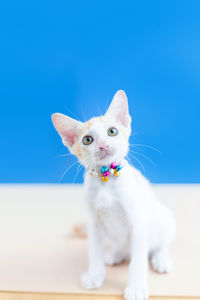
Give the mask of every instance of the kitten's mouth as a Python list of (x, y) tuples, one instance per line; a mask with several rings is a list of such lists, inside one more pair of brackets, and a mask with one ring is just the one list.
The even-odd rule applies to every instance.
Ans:
[(111, 156), (114, 154), (113, 151), (103, 151), (105, 152), (101, 152), (99, 156), (99, 157), (101, 160)]

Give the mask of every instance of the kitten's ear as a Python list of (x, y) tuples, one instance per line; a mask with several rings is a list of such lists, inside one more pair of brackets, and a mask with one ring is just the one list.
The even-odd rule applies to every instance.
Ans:
[(112, 116), (119, 122), (126, 127), (130, 126), (131, 120), (131, 118), (129, 114), (128, 103), (126, 93), (122, 90), (118, 90), (120, 91), (117, 91), (113, 98), (113, 99), (106, 113), (106, 116), (110, 115)]
[(63, 114), (58, 113), (54, 113), (52, 116), (52, 121), (55, 128), (61, 137), (64, 145), (69, 146), (67, 147), (72, 147), (76, 141), (77, 138), (80, 132), (82, 125), (82, 123)]

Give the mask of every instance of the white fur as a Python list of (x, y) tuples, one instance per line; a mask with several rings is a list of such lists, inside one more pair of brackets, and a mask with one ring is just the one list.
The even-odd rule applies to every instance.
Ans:
[[(89, 265), (87, 271), (82, 275), (81, 280), (82, 286), (87, 289), (99, 288), (103, 284), (105, 276), (105, 263), (112, 265), (119, 263), (124, 260), (130, 260), (128, 284), (124, 294), (125, 299), (130, 300), (143, 300), (148, 298), (148, 259), (150, 256), (151, 264), (155, 271), (162, 272), (167, 272), (171, 270), (172, 266), (168, 251), (171, 244), (175, 236), (175, 223), (174, 218), (170, 210), (160, 203), (153, 194), (149, 183), (140, 172), (131, 166), (127, 162), (119, 177), (111, 176), (108, 182), (103, 182), (100, 177), (94, 177), (87, 173), (84, 181), (85, 196), (88, 212)], [(79, 159), (87, 168), (99, 169), (103, 164), (107, 164), (113, 161), (121, 162), (128, 152), (128, 140), (130, 133), (130, 124), (131, 120), (128, 112), (128, 108), (126, 96), (123, 91), (119, 91), (115, 96), (103, 122), (96, 119), (85, 134), (94, 136), (94, 143), (88, 146), (81, 145), (85, 155)], [(107, 144), (111, 150), (111, 157), (107, 157), (103, 160), (99, 158), (99, 154), (98, 147), (102, 142)], [(114, 137), (107, 136), (107, 128), (114, 126), (119, 129), (119, 134)], [(105, 241), (109, 241), (110, 247), (104, 251)], [(69, 149), (74, 153), (73, 147)], [(84, 133), (80, 133), (81, 139)]]

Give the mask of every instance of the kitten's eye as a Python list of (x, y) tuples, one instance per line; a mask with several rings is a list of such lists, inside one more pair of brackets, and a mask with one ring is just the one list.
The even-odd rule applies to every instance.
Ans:
[(118, 134), (118, 130), (116, 128), (112, 127), (108, 130), (108, 135), (111, 136), (116, 136)]
[(84, 145), (90, 145), (93, 141), (94, 139), (90, 136), (85, 136), (82, 141)]

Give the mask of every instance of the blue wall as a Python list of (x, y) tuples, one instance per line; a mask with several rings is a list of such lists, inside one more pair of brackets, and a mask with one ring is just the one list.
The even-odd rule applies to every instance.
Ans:
[[(131, 143), (150, 145), (160, 150), (162, 155), (150, 148), (139, 146), (134, 150), (148, 156), (155, 163), (155, 167), (144, 157), (136, 155), (144, 165), (146, 176), (153, 182), (161, 183), (200, 182), (200, 124), (199, 120), (200, 110), (200, 1), (98, 1), (69, 1), (65, 0), (55, 1), (8, 1), (0, 4), (0, 128), (0, 182), (41, 182), (58, 183), (65, 169), (76, 159), (68, 157), (61, 157), (57, 155), (67, 153), (51, 123), (50, 116), (53, 112), (63, 112), (73, 117), (73, 113), (83, 120), (105, 110), (115, 91), (123, 88), (128, 95), (133, 122), (133, 131), (140, 132), (131, 138)], [(76, 171), (75, 165), (65, 176), (61, 182), (73, 182)], [(74, 182), (81, 182), (82, 173), (80, 173)], [(132, 162), (141, 170), (140, 166), (133, 158)]]

